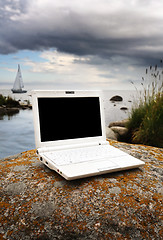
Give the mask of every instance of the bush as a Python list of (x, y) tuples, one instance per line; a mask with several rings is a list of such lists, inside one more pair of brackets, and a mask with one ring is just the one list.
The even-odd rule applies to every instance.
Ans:
[[(129, 121), (127, 125), (129, 132), (128, 136), (129, 142), (135, 143), (139, 143), (158, 147), (163, 147), (163, 92), (162, 90), (163, 86), (163, 82), (161, 82), (163, 76), (163, 72), (161, 69), (161, 74), (159, 75), (160, 71), (155, 65), (155, 72), (157, 69), (157, 74), (152, 71), (152, 67), (150, 67), (150, 78), (151, 76), (151, 70), (152, 72), (152, 76), (154, 76), (153, 80), (150, 85), (149, 83), (147, 89), (143, 87), (143, 96), (141, 92), (138, 103), (134, 105), (132, 109), (129, 117)], [(143, 77), (143, 83), (145, 81)], [(144, 84), (140, 84), (144, 87)], [(147, 74), (147, 69), (146, 72)]]
[(8, 96), (6, 99), (6, 106), (9, 107), (18, 107), (20, 105), (18, 101), (14, 99), (12, 99), (12, 98)]
[(5, 105), (6, 101), (6, 99), (1, 93), (0, 95), (0, 106)]
[(8, 96), (9, 97), (4, 97), (4, 96), (0, 94), (0, 106), (4, 105), (8, 107), (18, 107), (20, 105), (19, 102), (12, 98)]
[(159, 147), (163, 147), (163, 94), (158, 94), (155, 100), (150, 103), (149, 105), (145, 105), (144, 108), (138, 109), (132, 114), (136, 116), (133, 116), (132, 121), (137, 121), (137, 125), (135, 124), (136, 125), (133, 124), (134, 127), (132, 131), (132, 142), (135, 143), (140, 143), (153, 146)]

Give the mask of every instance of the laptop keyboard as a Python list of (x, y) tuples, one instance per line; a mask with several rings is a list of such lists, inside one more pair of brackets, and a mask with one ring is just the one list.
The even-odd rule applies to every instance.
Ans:
[(109, 145), (98, 145), (100, 146), (95, 146), (80, 148), (68, 149), (60, 151), (55, 151), (43, 153), (45, 154), (43, 155), (53, 161), (56, 165), (60, 166), (70, 164), (75, 164), (84, 162), (97, 160), (106, 158), (117, 157), (126, 155), (127, 154)]

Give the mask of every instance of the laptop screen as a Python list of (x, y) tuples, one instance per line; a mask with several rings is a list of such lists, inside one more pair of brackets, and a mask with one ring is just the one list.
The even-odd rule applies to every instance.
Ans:
[(39, 97), (38, 100), (39, 117), (40, 125), (40, 130), (41, 142), (42, 142), (71, 139), (93, 137), (102, 136), (102, 131), (100, 110), (100, 106), (99, 97), (61, 97), (57, 98), (47, 97)]

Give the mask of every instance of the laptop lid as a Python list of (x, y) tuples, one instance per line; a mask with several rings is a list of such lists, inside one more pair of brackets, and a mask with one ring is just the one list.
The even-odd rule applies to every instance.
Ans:
[(63, 146), (80, 144), (81, 145), (91, 143), (100, 143), (106, 141), (104, 113), (102, 95), (101, 91), (66, 91), (60, 90), (56, 91), (50, 90), (37, 90), (32, 92), (32, 102), (33, 108), (34, 122), (35, 138), (36, 148), (42, 148)]

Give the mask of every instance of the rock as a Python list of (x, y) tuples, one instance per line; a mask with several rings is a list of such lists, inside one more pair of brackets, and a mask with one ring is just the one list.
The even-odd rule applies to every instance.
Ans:
[(114, 96), (109, 100), (112, 101), (123, 101), (123, 98), (120, 96), (116, 95)]
[(0, 107), (0, 116), (2, 116), (6, 114), (9, 115), (13, 115), (19, 112), (19, 108), (14, 107), (10, 108), (9, 108), (5, 106), (6, 107)]
[(15, 239), (33, 240), (58, 239), (80, 239), (84, 240), (93, 239), (129, 239), (133, 240), (138, 239), (161, 239), (162, 221), (161, 215), (162, 205), (162, 168), (163, 160), (161, 157), (163, 153), (163, 149), (146, 146), (130, 144), (109, 140), (111, 145), (131, 154), (135, 157), (139, 155), (139, 158), (145, 162), (144, 166), (139, 168), (97, 176), (71, 181), (67, 181), (54, 171), (50, 170), (38, 160), (34, 150), (27, 151), (19, 155), (0, 160), (0, 193), (1, 199), (0, 214), (1, 218), (0, 227), (0, 239), (6, 239), (10, 240)]
[(11, 108), (7, 108), (7, 110), (6, 108), (7, 112), (8, 115), (12, 115), (18, 113), (19, 113), (19, 108), (13, 107)]
[(20, 108), (21, 109), (24, 110), (28, 109), (32, 109), (32, 105), (30, 104), (23, 104), (21, 105), (17, 106), (19, 107), (9, 107), (5, 105), (0, 106), (0, 116), (7, 115), (11, 116), (12, 115), (19, 113)]
[(32, 109), (32, 105), (30, 104), (21, 104), (20, 107), (22, 110), (28, 109)]
[(126, 107), (121, 107), (120, 110), (128, 110), (128, 108)]
[(127, 124), (129, 120), (128, 119), (124, 119), (124, 120), (112, 122), (109, 124), (109, 127), (115, 126), (126, 127), (126, 123)]
[(114, 132), (114, 131), (107, 127), (106, 128), (106, 138), (108, 139), (117, 140), (118, 138), (118, 134)]
[(112, 194), (119, 194), (121, 191), (122, 190), (118, 187), (111, 187), (113, 188), (109, 189), (109, 192)]
[(12, 183), (8, 184), (8, 186), (6, 188), (6, 192), (10, 195), (19, 194), (25, 191), (26, 184), (22, 182), (15, 182), (17, 183)]
[(116, 126), (112, 126), (114, 127), (109, 128), (120, 136), (122, 137), (123, 135), (123, 137), (127, 135), (128, 131), (128, 129), (124, 127)]
[(113, 131), (116, 135), (117, 140), (124, 141), (128, 140), (127, 139), (128, 128), (127, 130), (126, 125), (127, 124), (129, 120), (127, 119), (125, 119), (121, 121), (111, 122), (109, 125), (109, 129)]

